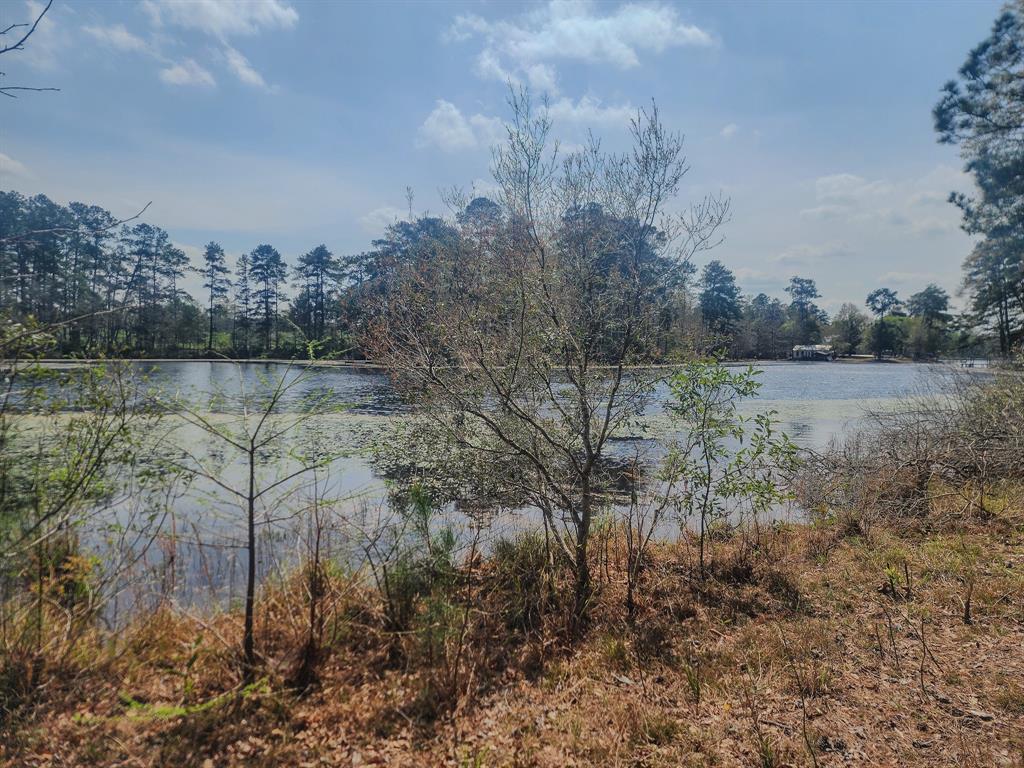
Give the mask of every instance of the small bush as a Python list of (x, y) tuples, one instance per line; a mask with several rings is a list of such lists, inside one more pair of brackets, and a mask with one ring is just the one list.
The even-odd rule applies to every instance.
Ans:
[(29, 700), (38, 683), (42, 670), (42, 659), (27, 653), (6, 653), (0, 665), (0, 726), (2, 726), (9, 716)]
[(680, 726), (678, 721), (670, 716), (659, 712), (651, 712), (642, 716), (633, 734), (635, 742), (652, 744), (658, 746), (665, 746), (674, 742), (680, 733)]
[(494, 544), (492, 556), (497, 587), (501, 594), (501, 609), (505, 625), (508, 629), (529, 632), (539, 629), (544, 611), (548, 601), (549, 569), (546, 544), (542, 534), (534, 530), (519, 534), (513, 539), (500, 539)]
[(428, 494), (420, 486), (412, 486), (404, 513), (411, 524), (411, 537), (402, 543), (398, 553), (391, 565), (381, 564), (378, 580), (383, 594), (387, 629), (396, 633), (404, 633), (411, 629), (422, 598), (438, 593), (446, 593), (454, 586), (458, 571), (455, 555), (457, 542), (454, 530), (446, 525), (435, 531), (433, 521), (436, 511)]
[(789, 609), (794, 611), (799, 609), (802, 597), (798, 584), (791, 574), (777, 568), (768, 568), (760, 579), (769, 593), (780, 600)]
[(655, 621), (646, 621), (639, 624), (636, 628), (634, 642), (634, 648), (639, 659), (646, 661), (657, 660), (672, 661), (675, 655), (672, 641), (674, 635), (665, 624)]
[(392, 632), (401, 633), (409, 631), (412, 627), (420, 599), (431, 593), (432, 583), (428, 569), (410, 553), (404, 553), (390, 568), (386, 565), (381, 567), (386, 629)]
[(1012, 715), (1024, 715), (1024, 688), (1018, 685), (1011, 685), (997, 693), (995, 701), (996, 705), (1005, 712)]
[(626, 643), (621, 638), (610, 635), (606, 635), (601, 639), (600, 649), (605, 662), (610, 667), (622, 671), (627, 671), (630, 667), (629, 649)]
[(930, 393), (907, 399), (896, 408), (873, 414), (862, 430), (839, 441), (806, 463), (795, 484), (800, 505), (819, 516), (831, 517), (850, 533), (865, 533), (865, 523), (894, 519), (916, 527), (954, 526), (964, 519), (990, 519), (996, 511), (990, 499), (995, 484), (1024, 478), (1024, 379), (1012, 372), (983, 377), (950, 374), (939, 398)]

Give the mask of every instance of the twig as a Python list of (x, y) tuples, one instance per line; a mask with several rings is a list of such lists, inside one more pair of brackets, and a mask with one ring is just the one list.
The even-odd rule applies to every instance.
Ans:
[(10, 91), (30, 91), (35, 92), (60, 91), (60, 88), (52, 87), (40, 87), (18, 86), (8, 86), (4, 87), (0, 87), (0, 94), (7, 96), (10, 98), (16, 98), (18, 97)]
[[(60, 233), (75, 233), (94, 236), (140, 218), (148, 209), (152, 205), (152, 201), (148, 201), (137, 213), (132, 216), (112, 222), (96, 228), (66, 227), (57, 227), (37, 230), (33, 230), (4, 238), (0, 238), (0, 244), (8, 244), (30, 239), (42, 235)], [(60, 90), (58, 89), (34, 89), (21, 88), (17, 90)], [(13, 90), (13, 88), (0, 88), (0, 91)]]
[[(40, 22), (52, 5), (53, 0), (48, 0), (46, 5), (22, 37), (18, 41), (11, 45), (0, 48), (0, 54), (6, 53), (10, 51), (22, 49), (23, 45), (27, 40), (35, 31)], [(2, 31), (0, 35), (5, 34), (15, 28), (28, 26), (28, 24), (12, 24)]]
[(803, 689), (802, 678), (785, 636), (780, 627), (779, 634), (787, 659), (792, 667), (796, 680), (801, 710), (802, 720), (801, 724), (803, 739), (811, 758), (814, 768), (819, 768), (819, 764), (808, 730), (808, 720), (806, 704)]

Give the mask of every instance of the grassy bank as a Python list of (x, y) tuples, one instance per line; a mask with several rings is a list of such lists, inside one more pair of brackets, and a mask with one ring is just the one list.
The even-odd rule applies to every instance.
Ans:
[(601, 578), (588, 629), (576, 639), (564, 627), (560, 576), (544, 572), (540, 541), (530, 537), (500, 546), (492, 559), (470, 561), (432, 586), (389, 598), (356, 575), (327, 572), (316, 588), (322, 613), (313, 626), (318, 641), (309, 667), (309, 573), (267, 588), (261, 598), (258, 642), (264, 670), (259, 680), (243, 686), (238, 669), (239, 613), (194, 618), (167, 606), (114, 635), (97, 629), (70, 648), (54, 647), (40, 670), (21, 670), (8, 658), (3, 685), (16, 692), (19, 673), (35, 682), (9, 703), (0, 755), (9, 765), (666, 765), (1020, 765), (1024, 755), (1024, 513), (1018, 488), (1002, 488), (985, 499), (984, 515), (964, 517), (951, 524), (852, 525), (849, 519), (736, 534), (717, 543), (710, 576), (700, 582), (690, 541), (659, 545), (650, 554), (636, 618), (625, 620), (624, 544), (609, 532), (593, 563)]

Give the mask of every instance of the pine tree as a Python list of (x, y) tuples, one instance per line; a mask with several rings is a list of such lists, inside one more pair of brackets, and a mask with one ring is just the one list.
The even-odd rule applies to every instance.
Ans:
[(277, 321), (279, 306), (281, 299), (281, 286), (287, 275), (287, 269), (279, 252), (270, 245), (261, 244), (250, 253), (249, 277), (254, 286), (253, 297), (258, 308), (265, 352), (277, 346)]
[[(243, 340), (241, 346), (246, 357), (250, 357), (250, 335), (252, 304), (252, 292), (250, 280), (250, 256), (244, 252), (238, 258), (235, 271), (235, 295), (234, 299), (236, 310), (234, 330), (236, 334), (240, 329)], [(234, 347), (239, 347), (237, 336), (233, 341)]]
[(817, 343), (821, 337), (821, 326), (828, 320), (824, 312), (814, 303), (814, 299), (820, 298), (820, 294), (813, 279), (794, 276), (785, 290), (791, 297), (789, 308), (790, 319), (793, 331), (793, 341), (798, 344)]
[(220, 304), (227, 295), (230, 287), (229, 270), (226, 264), (224, 249), (217, 243), (212, 241), (206, 245), (204, 253), (204, 264), (200, 271), (204, 278), (203, 286), (208, 292), (208, 327), (207, 350), (212, 352), (213, 348), (215, 314)]
[(955, 80), (948, 81), (934, 110), (935, 126), (940, 142), (959, 145), (966, 172), (972, 176), (974, 190), (971, 194), (953, 193), (949, 198), (962, 212), (964, 231), (982, 237), (964, 263), (964, 286), (969, 295), (974, 324), (994, 327), (1002, 354), (1007, 356), (1024, 337), (1024, 143), (1024, 15), (1024, 1), (1007, 2), (997, 18), (988, 37), (970, 51)]
[(294, 272), (301, 290), (297, 302), (302, 308), (300, 326), (307, 338), (319, 341), (323, 340), (328, 317), (327, 306), (333, 287), (337, 282), (340, 272), (340, 263), (326, 247), (322, 244), (300, 257)]
[(726, 335), (732, 332), (735, 322), (741, 317), (740, 291), (736, 283), (734, 274), (718, 260), (713, 260), (705, 266), (701, 277), (699, 301), (703, 318), (706, 326), (711, 332)]

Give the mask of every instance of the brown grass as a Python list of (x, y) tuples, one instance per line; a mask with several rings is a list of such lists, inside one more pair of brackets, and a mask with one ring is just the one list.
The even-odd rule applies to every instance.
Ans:
[[(533, 620), (509, 614), (508, 575), (498, 563), (478, 562), (465, 566), (447, 599), (447, 631), (424, 638), (430, 623), (400, 637), (386, 633), (378, 596), (364, 584), (332, 577), (317, 685), (303, 694), (287, 688), (304, 636), (301, 581), (266, 589), (260, 603), (259, 645), (267, 674), (256, 686), (237, 688), (241, 617), (226, 613), (201, 620), (165, 610), (143, 618), (117, 637), (92, 631), (46, 685), (8, 719), (0, 736), (0, 756), (6, 765), (225, 766), (229, 765), (560, 766), (784, 766), (789, 765), (1024, 766), (1024, 532), (1018, 495), (983, 522), (902, 534), (876, 522), (864, 535), (845, 524), (785, 527), (716, 544), (711, 578), (698, 584), (689, 541), (660, 545), (652, 552), (635, 623), (625, 621), (624, 551), (614, 538), (593, 571), (602, 574), (591, 625), (583, 640), (571, 641), (564, 630), (561, 580), (546, 587)], [(963, 623), (968, 584), (971, 588), (971, 624)]]

